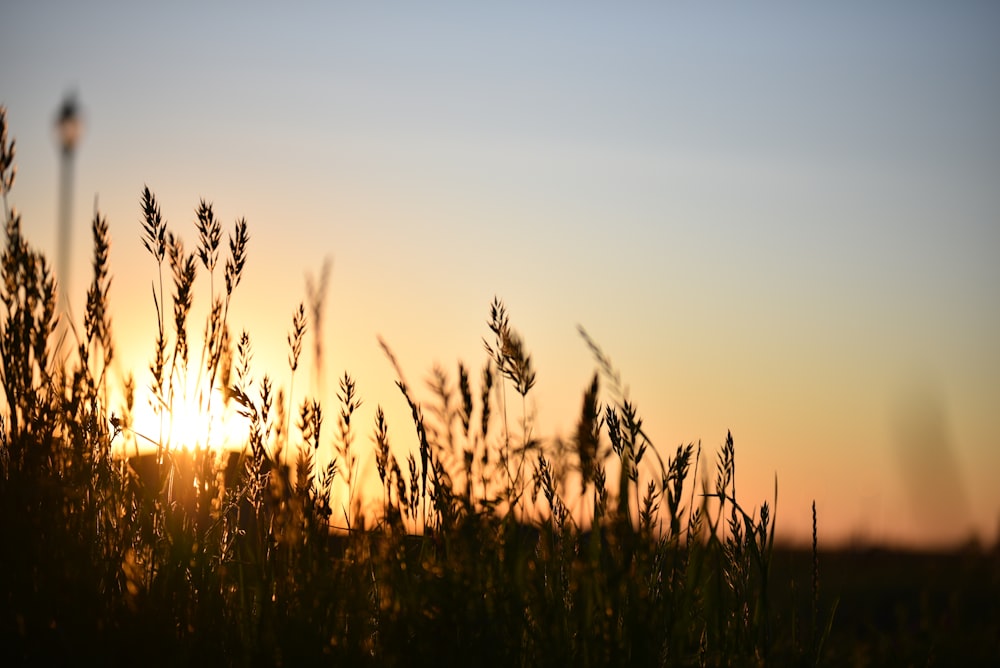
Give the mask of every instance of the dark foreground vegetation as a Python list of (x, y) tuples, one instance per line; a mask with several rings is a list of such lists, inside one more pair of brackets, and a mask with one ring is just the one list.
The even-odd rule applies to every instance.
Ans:
[[(881, 664), (954, 655), (966, 648), (976, 658), (996, 652), (996, 592), (996, 562), (981, 558), (973, 575), (986, 616), (976, 620), (958, 597), (939, 599), (940, 588), (915, 601), (885, 588), (881, 574), (859, 592), (850, 564), (837, 555), (774, 549), (774, 502), (745, 507), (736, 495), (736, 449), (727, 435), (710, 477), (700, 446), (689, 444), (661, 453), (650, 443), (610, 361), (584, 333), (599, 368), (583, 393), (577, 431), (567, 440), (536, 438), (526, 406), (535, 378), (530, 356), (498, 300), (489, 309), (485, 364), (477, 374), (460, 364), (453, 381), (442, 369), (434, 370), (430, 401), (420, 402), (396, 365), (399, 389), (411, 409), (417, 448), (399, 458), (381, 409), (367, 429), (382, 490), (378, 499), (362, 498), (355, 413), (361, 401), (349, 374), (340, 379), (334, 429), (324, 428), (324, 407), (312, 399), (289, 405), (310, 314), (318, 325), (322, 289), (310, 289), (310, 305), (294, 311), (289, 337), (288, 394), (251, 372), (251, 336), (230, 336), (227, 311), (247, 259), (248, 225), (239, 220), (226, 245), (209, 203), (196, 208), (197, 249), (190, 254), (169, 230), (149, 189), (141, 195), (143, 244), (155, 263), (151, 362), (140, 379), (116, 377), (109, 301), (108, 228), (100, 214), (93, 217), (93, 273), (81, 330), (59, 326), (56, 283), (44, 257), (32, 249), (6, 199), (13, 181), (13, 148), (1, 110), (0, 162), (6, 234), (2, 257), (0, 344), (4, 401), (0, 418), (0, 662), (4, 665), (454, 665), (517, 666)], [(202, 410), (239, 412), (249, 424), (243, 447), (228, 451), (174, 441), (172, 405), (194, 389)], [(199, 352), (191, 350), (187, 324), (197, 272), (208, 272), (210, 303)], [(132, 421), (135, 382), (150, 386), (162, 420), (158, 435), (137, 434)]]
[[(971, 547), (945, 551), (913, 551), (858, 547), (817, 554), (822, 567), (821, 610), (839, 600), (834, 621), (824, 649), (823, 664), (838, 666), (994, 666), (1000, 656), (1000, 548), (986, 549)], [(784, 609), (797, 604), (799, 619), (809, 613), (804, 594), (811, 576), (813, 556), (810, 551), (778, 548), (773, 558), (774, 581), (791, 584), (774, 604)]]

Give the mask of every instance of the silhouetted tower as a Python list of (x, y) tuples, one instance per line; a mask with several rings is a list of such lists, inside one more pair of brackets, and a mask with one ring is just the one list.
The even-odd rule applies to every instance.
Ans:
[(63, 318), (68, 317), (68, 300), (70, 276), (70, 259), (72, 244), (72, 197), (73, 163), (76, 148), (82, 133), (82, 123), (75, 94), (70, 93), (64, 99), (57, 114), (55, 125), (60, 151), (59, 213), (57, 245), (57, 277), (59, 288), (59, 311)]

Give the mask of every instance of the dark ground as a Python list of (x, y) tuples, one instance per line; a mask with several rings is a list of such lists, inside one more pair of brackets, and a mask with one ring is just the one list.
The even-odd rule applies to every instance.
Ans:
[[(917, 552), (858, 548), (819, 553), (820, 624), (827, 618), (835, 600), (838, 604), (824, 652), (824, 665), (869, 666), (1000, 666), (1000, 552), (971, 549), (951, 552)], [(772, 574), (774, 602), (785, 621), (777, 626), (785, 633), (794, 627), (789, 617), (796, 617), (795, 630), (807, 638), (811, 627), (812, 555), (810, 550), (776, 549)]]

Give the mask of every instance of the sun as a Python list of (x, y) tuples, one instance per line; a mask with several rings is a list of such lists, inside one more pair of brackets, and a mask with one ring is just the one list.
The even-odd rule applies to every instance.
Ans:
[(172, 450), (188, 450), (207, 449), (219, 451), (241, 449), (248, 443), (249, 419), (237, 412), (231, 402), (227, 402), (221, 388), (217, 387), (212, 391), (210, 399), (199, 398), (196, 393), (174, 396), (169, 404), (159, 401), (149, 389), (137, 393), (132, 426), (136, 450), (143, 452), (162, 447)]

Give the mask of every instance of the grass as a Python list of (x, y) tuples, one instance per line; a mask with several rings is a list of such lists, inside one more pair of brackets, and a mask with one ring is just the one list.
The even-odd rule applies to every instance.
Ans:
[[(93, 269), (82, 329), (60, 330), (56, 283), (45, 257), (31, 248), (7, 199), (14, 181), (14, 147), (1, 109), (0, 163), (6, 235), (2, 258), (0, 349), (4, 395), (0, 427), (0, 574), (0, 651), (5, 665), (48, 662), (254, 665), (734, 665), (822, 663), (835, 605), (820, 605), (818, 546), (812, 548), (811, 593), (804, 607), (772, 603), (792, 583), (775, 579), (775, 497), (752, 511), (737, 495), (736, 442), (727, 433), (710, 481), (706, 454), (697, 443), (662, 452), (654, 446), (609, 357), (581, 330), (598, 368), (582, 395), (577, 431), (566, 441), (536, 435), (526, 405), (535, 382), (534, 362), (501, 301), (490, 304), (481, 372), (459, 364), (454, 384), (446, 369), (433, 370), (429, 401), (418, 399), (386, 342), (382, 344), (411, 413), (417, 451), (400, 453), (381, 407), (370, 431), (380, 499), (362, 499), (355, 413), (362, 400), (350, 375), (339, 379), (333, 434), (323, 426), (329, 410), (311, 399), (291, 406), (309, 314), (318, 327), (326, 278), (310, 285), (309, 305), (292, 310), (286, 393), (271, 376), (253, 373), (250, 333), (231, 334), (227, 316), (249, 254), (248, 224), (238, 220), (224, 245), (221, 223), (204, 200), (196, 209), (197, 248), (190, 252), (169, 228), (149, 187), (141, 193), (142, 241), (158, 272), (152, 295), (157, 315), (149, 368), (118, 382), (110, 372), (114, 358), (107, 223), (98, 213), (92, 221)], [(196, 449), (179, 449), (173, 406), (193, 396), (204, 412), (236, 411), (249, 422), (243, 447), (228, 452), (213, 448), (210, 432)], [(158, 434), (136, 434), (132, 416), (136, 382), (150, 386), (160, 421)], [(190, 344), (188, 319), (199, 273), (208, 275), (209, 310), (199, 346)]]

